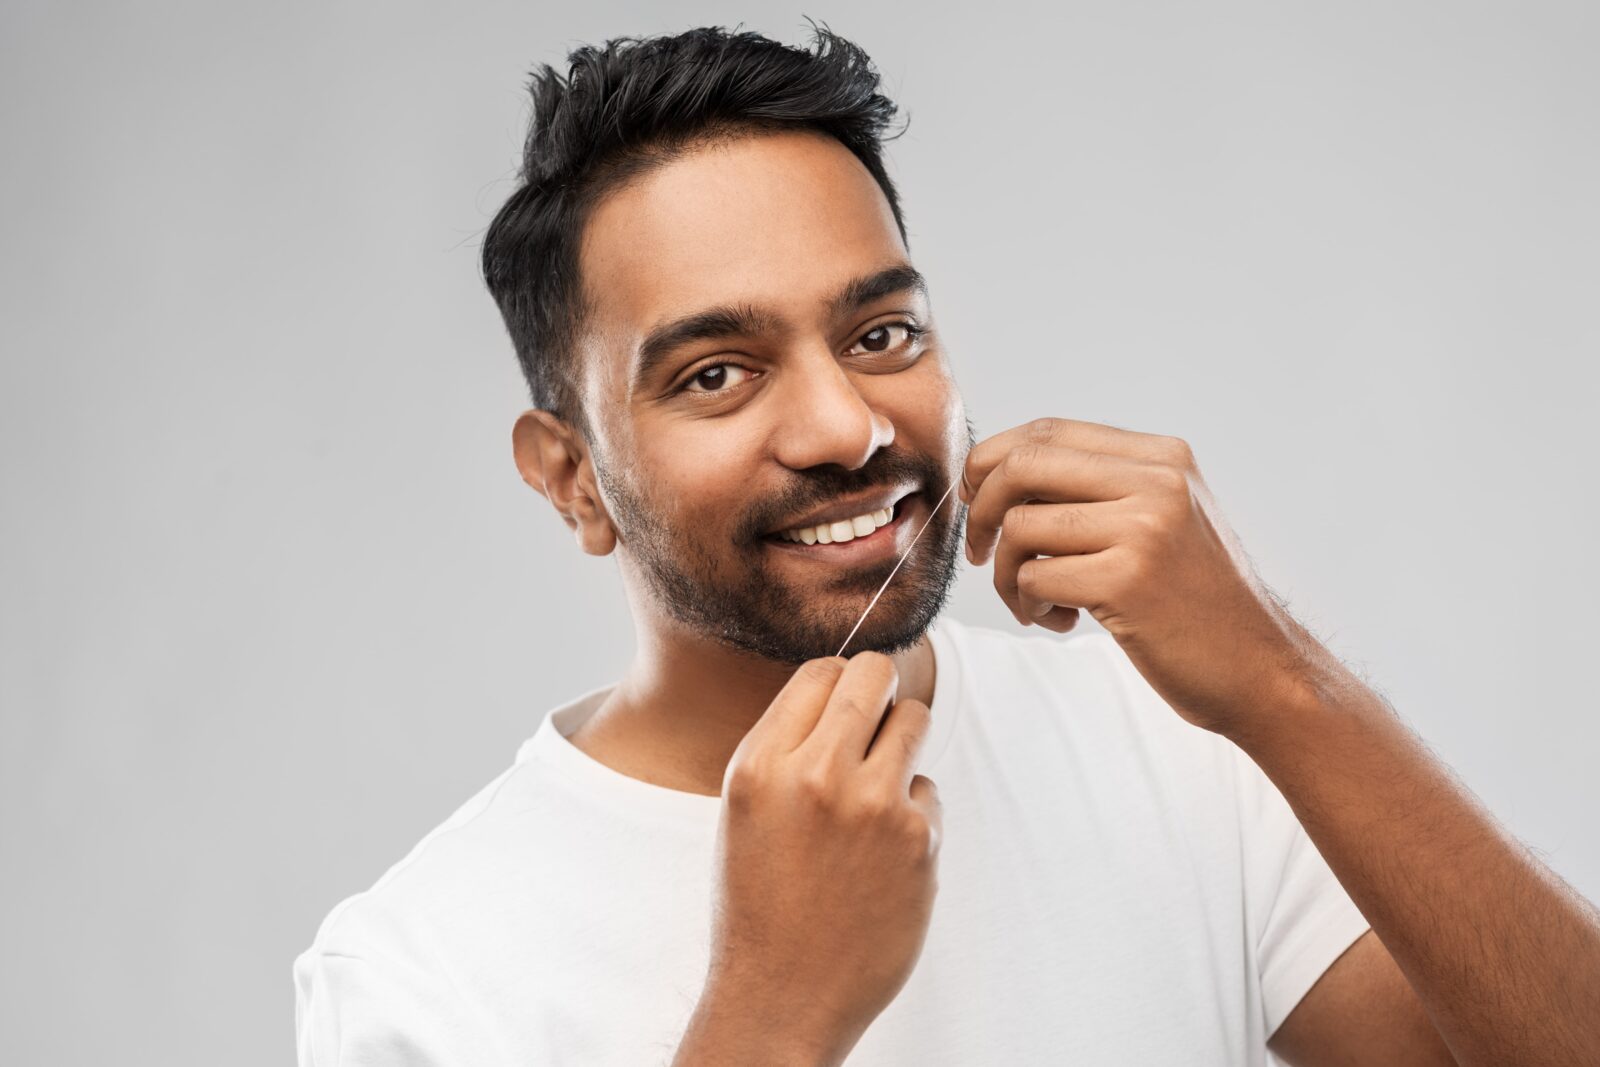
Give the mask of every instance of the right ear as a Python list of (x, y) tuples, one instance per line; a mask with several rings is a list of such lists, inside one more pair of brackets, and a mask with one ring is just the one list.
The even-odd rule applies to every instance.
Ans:
[(592, 461), (587, 446), (568, 424), (553, 413), (540, 409), (529, 409), (518, 417), (513, 428), (513, 451), (516, 464), (524, 481), (548, 499), (574, 534), (582, 550), (593, 555), (609, 555), (617, 543), (616, 532), (599, 494)]

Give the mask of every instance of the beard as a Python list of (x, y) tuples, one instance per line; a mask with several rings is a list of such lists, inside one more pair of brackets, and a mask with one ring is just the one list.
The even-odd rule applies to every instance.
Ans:
[[(706, 528), (674, 505), (657, 506), (595, 455), (596, 470), (626, 559), (643, 578), (656, 602), (677, 622), (728, 647), (791, 666), (837, 653), (873, 597), (893, 573), (893, 579), (849, 641), (849, 654), (869, 649), (889, 655), (914, 647), (944, 608), (955, 577), (968, 507), (953, 493), (934, 513), (897, 572), (898, 557), (859, 567), (815, 568), (825, 578), (822, 591), (797, 587), (775, 572), (761, 536), (783, 517), (852, 493), (905, 481), (918, 481), (920, 498), (930, 507), (940, 501), (953, 477), (927, 457), (885, 449), (857, 471), (830, 464), (794, 473), (803, 480), (780, 499), (765, 504), (738, 525), (739, 534), (724, 554), (711, 551), (702, 534)], [(963, 459), (977, 439), (968, 419)]]

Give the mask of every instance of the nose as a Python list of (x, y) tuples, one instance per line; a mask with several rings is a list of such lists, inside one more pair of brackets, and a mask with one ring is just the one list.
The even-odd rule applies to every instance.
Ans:
[(832, 463), (854, 470), (864, 465), (877, 450), (890, 444), (896, 435), (891, 421), (872, 409), (833, 354), (824, 347), (791, 362), (780, 405), (781, 419), (775, 442), (776, 458), (792, 470)]

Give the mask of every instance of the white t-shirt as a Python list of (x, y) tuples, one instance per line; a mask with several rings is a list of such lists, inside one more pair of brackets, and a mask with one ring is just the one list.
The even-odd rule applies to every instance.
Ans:
[[(848, 1067), (1017, 1064), (1266, 1065), (1265, 1041), (1327, 967), (1368, 927), (1274, 786), (1239, 748), (1173, 713), (1106, 633), (1022, 635), (942, 619), (929, 630), (937, 668), (931, 730), (917, 767), (936, 781), (945, 810), (938, 893), (922, 954), (908, 983), (847, 1056)], [(592, 759), (565, 738), (610, 692), (606, 685), (556, 708), (521, 747), (514, 762), (363, 893), (337, 904), (294, 965), (300, 1067), (535, 1067), (663, 1067), (671, 1062), (701, 990), (708, 959), (713, 856), (721, 798), (675, 791), (625, 776)]]

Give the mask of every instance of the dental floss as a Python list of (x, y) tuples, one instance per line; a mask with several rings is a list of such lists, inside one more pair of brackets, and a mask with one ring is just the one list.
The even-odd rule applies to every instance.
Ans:
[(845, 649), (892, 579), (911, 552), (939, 509), (958, 483), (953, 479), (944, 495), (930, 512), (928, 517), (888, 577), (869, 603), (866, 609), (836, 654), (842, 656)]

